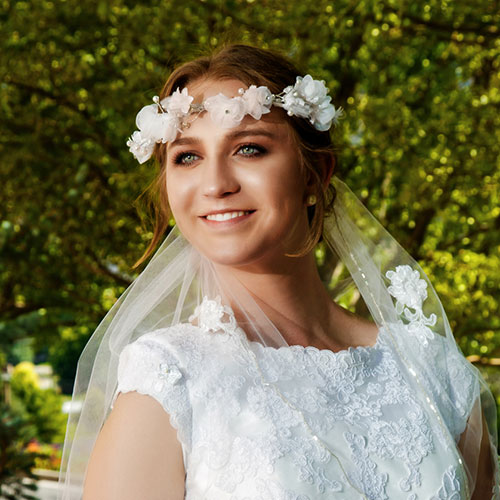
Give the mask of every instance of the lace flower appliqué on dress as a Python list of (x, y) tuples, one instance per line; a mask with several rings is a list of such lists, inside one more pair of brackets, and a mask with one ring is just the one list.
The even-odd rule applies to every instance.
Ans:
[(190, 322), (196, 322), (201, 329), (207, 332), (217, 332), (236, 333), (238, 327), (232, 310), (227, 306), (222, 305), (220, 296), (217, 296), (214, 300), (210, 300), (205, 296), (201, 304), (195, 308), (194, 314), (189, 319)]

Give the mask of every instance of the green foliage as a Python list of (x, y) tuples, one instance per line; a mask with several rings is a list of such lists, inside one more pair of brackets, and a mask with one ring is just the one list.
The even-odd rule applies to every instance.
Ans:
[[(125, 148), (125, 139), (134, 129), (135, 113), (159, 90), (167, 74), (181, 60), (231, 39), (277, 49), (292, 57), (302, 68), (327, 81), (336, 102), (348, 111), (335, 137), (340, 150), (338, 171), (393, 235), (416, 257), (433, 280), (464, 353), (500, 357), (500, 196), (499, 189), (500, 161), (500, 14), (494, 2), (479, 0), (352, 1), (306, 0), (287, 2), (285, 10), (281, 1), (207, 0), (193, 2), (153, 1), (133, 3), (122, 0), (83, 2), (72, 0), (31, 2), (2, 0), (0, 15), (0, 189), (3, 202), (0, 224), (0, 343), (7, 348), (14, 339), (33, 335), (38, 346), (48, 344), (63, 379), (69, 375), (68, 367), (61, 362), (66, 352), (73, 367), (82, 342), (134, 276), (130, 267), (146, 246), (152, 234), (143, 228), (131, 203), (155, 175), (151, 164), (139, 166)], [(64, 336), (68, 328), (77, 333), (78, 350)]]
[(57, 393), (52, 389), (40, 390), (38, 377), (34, 369), (34, 364), (27, 362), (23, 362), (15, 367), (11, 380), (12, 398), (12, 407), (25, 417), (25, 419), (31, 423), (34, 429), (34, 436), (40, 441), (46, 443), (63, 443), (67, 417), (61, 411), (63, 399), (61, 395)]
[(64, 394), (71, 394), (72, 392), (77, 363), (78, 359), (90, 336), (91, 332), (87, 326), (72, 327), (61, 328), (60, 340), (52, 344), (49, 349), (51, 363), (54, 370), (58, 375), (58, 382), (61, 389)]
[[(14, 365), (19, 363), (23, 361), (33, 361), (34, 357), (33, 342), (33, 338), (26, 337), (19, 340), (13, 344), (12, 348), (9, 353), (9, 362)], [(2, 366), (1, 362), (0, 366)]]
[(31, 471), (35, 464), (35, 460), (45, 455), (30, 451), (26, 448), (33, 435), (33, 427), (21, 416), (0, 400), (0, 498), (11, 500), (37, 499), (31, 493), (37, 490), (36, 478)]
[(25, 398), (29, 393), (33, 392), (39, 388), (39, 377), (35, 370), (33, 363), (29, 362), (21, 362), (15, 367), (10, 382), (12, 391), (18, 398)]

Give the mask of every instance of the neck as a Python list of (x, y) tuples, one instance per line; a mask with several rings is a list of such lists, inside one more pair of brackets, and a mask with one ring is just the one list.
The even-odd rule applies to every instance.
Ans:
[[(322, 283), (318, 273), (313, 253), (301, 257), (285, 258), (275, 265), (264, 268), (218, 268), (219, 275), (237, 280), (250, 295), (258, 306), (271, 321), (281, 334), (288, 345), (314, 345), (320, 348), (324, 347), (338, 350), (353, 344), (350, 331), (346, 327), (348, 313), (333, 302)], [(236, 315), (238, 318), (238, 306), (232, 303)], [(241, 322), (246, 322), (240, 316)]]

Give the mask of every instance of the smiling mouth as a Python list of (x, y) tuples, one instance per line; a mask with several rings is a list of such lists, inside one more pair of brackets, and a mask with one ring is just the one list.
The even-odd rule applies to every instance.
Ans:
[(211, 221), (225, 221), (248, 215), (254, 212), (254, 210), (248, 210), (246, 211), (237, 211), (221, 213), (210, 214), (204, 217), (208, 220)]

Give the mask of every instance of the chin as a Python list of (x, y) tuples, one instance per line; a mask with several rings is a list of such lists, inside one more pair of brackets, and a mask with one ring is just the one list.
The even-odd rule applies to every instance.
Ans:
[(229, 245), (224, 245), (219, 247), (215, 246), (208, 248), (204, 246), (195, 245), (198, 251), (213, 263), (217, 265), (229, 267), (240, 268), (262, 262), (267, 259), (270, 255), (269, 249), (264, 246), (258, 248), (243, 244), (231, 244)]
[(198, 248), (201, 254), (215, 264), (223, 266), (234, 267), (239, 267), (244, 266), (253, 262), (258, 259), (253, 258), (246, 252), (242, 252), (241, 249), (234, 251), (229, 250), (231, 249), (225, 249), (217, 252), (212, 249), (208, 252), (202, 249)]

